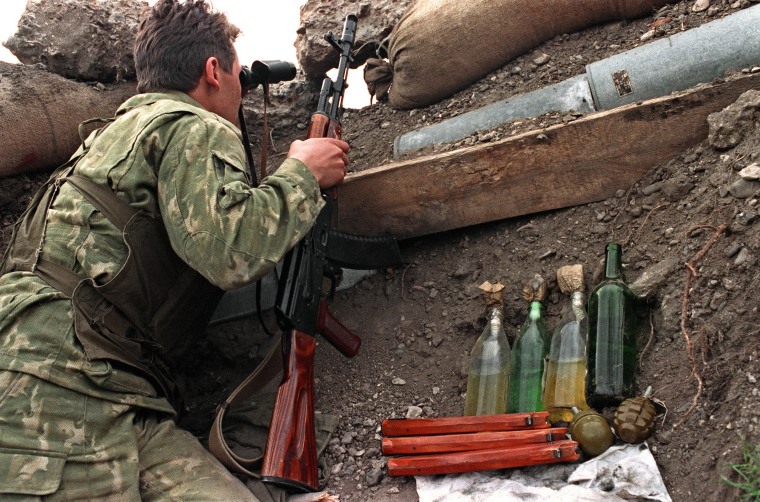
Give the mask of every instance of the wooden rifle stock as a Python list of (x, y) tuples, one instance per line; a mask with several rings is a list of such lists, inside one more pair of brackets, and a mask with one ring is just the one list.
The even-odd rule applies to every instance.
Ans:
[(295, 330), (291, 330), (289, 343), (283, 344), (285, 362), (283, 380), (277, 391), (274, 409), (261, 470), (262, 481), (284, 486), (302, 491), (316, 491), (318, 487), (318, 477), (313, 400), (313, 370), (315, 343), (314, 337)]
[(571, 440), (564, 440), (547, 445), (542, 444), (462, 452), (407, 456), (390, 458), (387, 463), (387, 471), (390, 476), (408, 476), (442, 474), (492, 470), (562, 462), (568, 462), (580, 459), (580, 453), (577, 443)]
[(480, 432), (474, 433), (419, 436), (386, 437), (382, 439), (382, 452), (384, 456), (399, 455), (411, 455), (470, 451), (497, 448), (510, 448), (530, 444), (549, 443), (564, 440), (568, 428), (550, 428), (533, 430), (517, 431)]
[(414, 436), (499, 431), (507, 431), (531, 429), (549, 428), (548, 412), (534, 412), (530, 413), (517, 413), (471, 416), (442, 417), (437, 418), (397, 419), (387, 419), (382, 422), (381, 427), (383, 436)]

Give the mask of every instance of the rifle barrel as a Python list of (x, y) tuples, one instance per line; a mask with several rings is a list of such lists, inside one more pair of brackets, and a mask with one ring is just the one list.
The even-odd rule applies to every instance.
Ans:
[(345, 91), (347, 87), (347, 75), (351, 60), (352, 62), (351, 50), (355, 40), (358, 18), (353, 14), (348, 14), (345, 20), (343, 31), (339, 44), (341, 51), (338, 68), (338, 75), (333, 85), (333, 95), (329, 115), (332, 120), (339, 123), (342, 110), (342, 104)]

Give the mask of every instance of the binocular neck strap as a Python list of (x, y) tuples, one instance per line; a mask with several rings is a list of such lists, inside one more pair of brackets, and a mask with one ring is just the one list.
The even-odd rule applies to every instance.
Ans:
[(269, 92), (269, 86), (267, 82), (262, 83), (263, 93), (263, 125), (262, 132), (260, 174), (260, 180), (263, 180), (267, 173), (267, 155), (269, 134), (268, 121), (267, 106), (269, 99), (268, 90)]
[(267, 83), (262, 84), (264, 99), (263, 112), (264, 110), (261, 150), (261, 154), (260, 175), (257, 177), (254, 169), (255, 165), (253, 157), (245, 119), (242, 101), (238, 111), (238, 116), (248, 167), (248, 173), (251, 180), (251, 185), (257, 187), (261, 181), (267, 174), (266, 165), (267, 167), (267, 155), (269, 135), (268, 123), (267, 106), (269, 99), (268, 93), (269, 87)]
[(251, 185), (254, 187), (258, 187), (258, 181), (255, 175), (253, 158), (251, 150), (250, 140), (248, 134), (244, 114), (242, 101), (238, 113), (238, 117), (242, 136), (242, 140), (247, 162), (248, 173)]

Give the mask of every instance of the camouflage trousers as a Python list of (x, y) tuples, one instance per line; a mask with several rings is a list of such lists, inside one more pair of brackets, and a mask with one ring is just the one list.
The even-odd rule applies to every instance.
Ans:
[(178, 428), (172, 419), (152, 411), (102, 400), (71, 391), (23, 373), (0, 371), (0, 501), (78, 501), (82, 500), (115, 501), (257, 501), (244, 484), (232, 475), (189, 433)]

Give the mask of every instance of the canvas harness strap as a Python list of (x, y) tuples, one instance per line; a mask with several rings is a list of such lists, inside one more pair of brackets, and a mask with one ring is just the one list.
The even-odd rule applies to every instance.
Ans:
[(271, 348), (262, 361), (250, 375), (237, 387), (217, 409), (215, 418), (210, 431), (208, 441), (209, 450), (219, 461), (229, 469), (236, 472), (258, 478), (260, 466), (263, 458), (263, 454), (248, 458), (236, 454), (228, 444), (223, 433), (223, 423), (226, 413), (231, 409), (247, 401), (280, 374), (283, 367), (282, 350), (282, 337), (277, 336), (278, 342)]
[[(181, 410), (181, 399), (167, 362), (179, 354), (205, 328), (223, 293), (180, 259), (173, 251), (162, 221), (135, 209), (121, 199), (108, 187), (95, 183), (88, 177), (72, 173), (76, 162), (72, 161), (58, 170), (38, 192), (27, 210), (17, 224), (2, 267), (2, 272), (30, 271), (72, 300), (76, 335), (89, 360), (108, 360), (133, 368), (150, 380), (177, 410)], [(47, 214), (64, 183), (69, 183), (88, 201), (121, 231), (129, 252), (120, 272), (103, 285), (42, 257), (42, 251), (45, 240)]]

